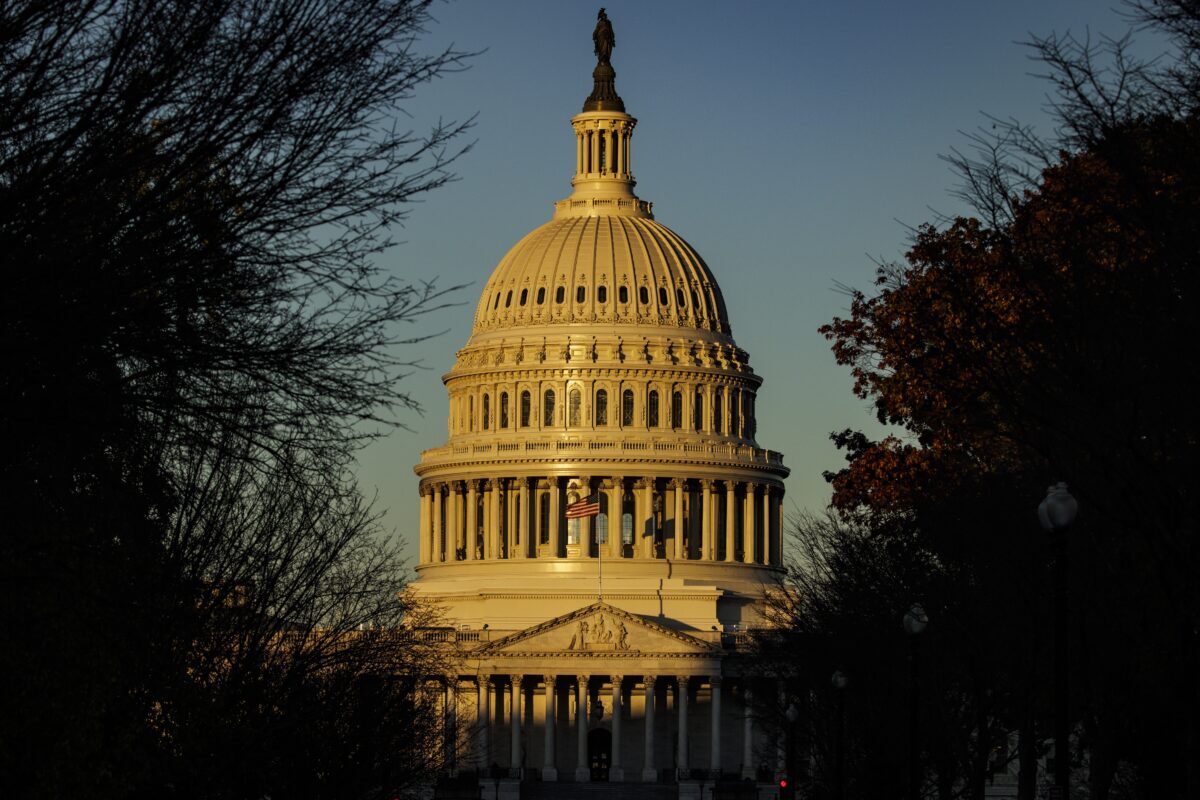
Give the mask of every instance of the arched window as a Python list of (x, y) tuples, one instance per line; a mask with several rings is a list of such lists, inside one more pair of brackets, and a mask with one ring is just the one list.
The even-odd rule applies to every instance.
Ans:
[(474, 416), (475, 412), (474, 403), (474, 397), (470, 396), (468, 399), (468, 419), (467, 421), (468, 431), (473, 431)]
[(634, 541), (634, 536), (633, 517), (635, 506), (632, 493), (623, 495), (621, 522), (621, 541), (622, 545), (633, 545)]
[(755, 395), (747, 393), (745, 397), (746, 438), (754, 440), (756, 433)]
[(538, 305), (544, 304), (545, 298), (545, 287), (539, 287), (537, 292), (536, 301)]
[(632, 389), (625, 389), (622, 394), (622, 409), (621, 424), (624, 426), (630, 426), (634, 424), (634, 394)]
[(664, 307), (669, 306), (669, 297), (667, 289), (664, 287), (660, 287), (658, 292), (660, 305)]
[(503, 429), (509, 427), (509, 396), (507, 392), (502, 392), (500, 395), (499, 418), (499, 427)]
[(639, 298), (640, 302), (644, 305), (649, 305), (649, 293), (647, 287), (643, 286), (639, 288)]
[(528, 289), (522, 289), (520, 296), (519, 303), (522, 307), (526, 305), (528, 297)]
[(524, 428), (530, 426), (531, 408), (531, 393), (527, 390), (521, 392), (520, 399), (520, 426)]
[(677, 288), (676, 293), (677, 306), (682, 312), (685, 308), (686, 304), (685, 294), (682, 288)]
[(696, 432), (703, 432), (704, 407), (704, 396), (702, 390), (697, 390), (694, 397), (693, 418), (693, 427)]
[(550, 541), (551, 526), (550, 519), (550, 496), (548, 492), (541, 495), (539, 499), (539, 517), (540, 521), (539, 530), (539, 542), (547, 545)]
[(723, 391), (721, 387), (714, 389), (713, 404), (713, 431), (717, 433), (722, 433), (723, 415), (723, 408), (722, 397)]
[(577, 427), (581, 426), (581, 392), (577, 389), (572, 389), (569, 394), (568, 407), (568, 425), (572, 427)]
[(498, 309), (501, 297), (501, 292), (498, 291), (496, 294), (493, 309)]
[(597, 300), (600, 305), (606, 303), (607, 297), (607, 290), (605, 286), (600, 286), (597, 290)]
[(546, 389), (544, 396), (544, 406), (542, 422), (542, 427), (549, 427), (555, 425), (555, 392), (551, 389)]
[(565, 288), (561, 286), (556, 288), (555, 301), (558, 305), (559, 304), (563, 303), (565, 299)]
[(596, 391), (595, 404), (595, 424), (598, 426), (607, 426), (607, 392), (604, 388)]
[(628, 288), (625, 286), (620, 286), (618, 290), (618, 299), (621, 304), (628, 303)]
[(741, 395), (740, 390), (734, 389), (730, 393), (730, 399), (729, 403), (730, 409), (730, 434), (735, 436), (739, 435), (740, 428), (739, 423)]
[(698, 313), (702, 310), (702, 306), (700, 302), (698, 293), (693, 289), (691, 293), (694, 312)]
[(576, 293), (576, 303), (581, 304), (585, 302), (586, 296), (586, 290), (584, 286), (578, 286)]
[(489, 429), (490, 423), (490, 396), (484, 393), (482, 401), (482, 429), (486, 431)]
[(603, 545), (608, 542), (609, 510), (608, 496), (606, 492), (600, 492), (599, 497), (600, 513), (596, 516), (594, 525), (595, 535), (595, 540), (598, 545)]
[(671, 425), (672, 429), (677, 430), (682, 427), (682, 417), (683, 413), (682, 402), (682, 393), (677, 391), (672, 392), (671, 411)]
[(505, 300), (505, 307), (508, 308), (510, 307), (512, 298), (512, 292), (513, 291), (509, 290), (506, 295)]
[(649, 428), (655, 428), (659, 426), (659, 394), (657, 390), (650, 390), (648, 397), (647, 413), (648, 421)]

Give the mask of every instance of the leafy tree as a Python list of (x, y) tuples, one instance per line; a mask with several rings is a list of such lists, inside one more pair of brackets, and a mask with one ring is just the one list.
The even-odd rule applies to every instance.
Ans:
[[(1135, 19), (1169, 35), (1177, 50), (1166, 63), (1143, 63), (1129, 56), (1128, 39), (1093, 45), (1057, 35), (1032, 41), (1036, 55), (1049, 67), (1061, 131), (1050, 143), (1018, 124), (1001, 122), (975, 139), (975, 152), (950, 156), (964, 180), (960, 189), (980, 214), (919, 227), (904, 263), (881, 265), (874, 293), (852, 292), (849, 314), (822, 328), (840, 362), (853, 368), (856, 394), (873, 402), (880, 421), (903, 431), (875, 442), (852, 430), (836, 435), (849, 464), (831, 477), (836, 508), (860, 525), (913, 551), (878, 550), (894, 569), (927, 552), (924, 592), (938, 621), (950, 678), (935, 695), (944, 708), (983, 714), (973, 728), (1021, 731), (1022, 796), (1033, 797), (1032, 775), (1049, 699), (1042, 692), (1047, 549), (1032, 512), (1046, 483), (1066, 478), (1085, 509), (1071, 538), (1073, 715), (1092, 797), (1107, 797), (1120, 763), (1129, 765), (1141, 796), (1169, 797), (1195, 794), (1200, 756), (1196, 731), (1200, 553), (1195, 530), (1197, 429), (1181, 378), (1196, 370), (1196, 261), (1200, 251), (1200, 146), (1195, 89), (1200, 17), (1192, 3), (1164, 0), (1131, 6)], [(978, 773), (936, 761), (931, 768), (941, 792), (981, 796)], [(889, 613), (880, 608), (858, 621), (823, 615), (834, 630), (867, 632)], [(798, 568), (826, 594), (846, 579), (841, 571), (822, 577), (804, 562)], [(979, 763), (994, 740), (975, 733), (959, 762)], [(840, 610), (864, 602), (835, 592)], [(908, 601), (896, 596), (890, 614), (897, 615)]]
[(402, 791), (415, 774), (438, 766), (425, 735), (437, 729), (415, 676), (440, 673), (442, 665), (411, 631), (424, 619), (403, 594), (400, 565), (346, 471), (356, 446), (414, 403), (395, 384), (405, 365), (398, 346), (416, 341), (399, 329), (446, 302), (443, 289), (400, 282), (373, 266), (411, 200), (444, 184), (466, 123), (446, 123), (417, 135), (396, 122), (417, 87), (464, 65), (464, 53), (420, 46), (431, 3), (420, 0), (83, 0), (19, 0), (0, 5), (0, 254), (7, 280), (0, 304), (6, 368), (0, 373), (3, 428), (0, 570), (10, 617), (0, 648), (6, 686), (0, 744), (4, 796), (131, 796), (260, 797), (267, 793), (362, 797)]

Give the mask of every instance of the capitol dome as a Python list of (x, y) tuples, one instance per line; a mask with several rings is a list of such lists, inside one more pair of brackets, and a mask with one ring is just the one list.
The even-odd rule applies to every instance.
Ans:
[[(634, 614), (653, 609), (682, 631), (749, 624), (763, 589), (782, 569), (781, 514), (784, 468), (780, 454), (758, 446), (755, 405), (762, 381), (732, 337), (726, 306), (713, 272), (693, 247), (654, 217), (651, 203), (636, 196), (630, 145), (637, 122), (616, 93), (611, 65), (600, 63), (585, 109), (571, 119), (575, 148), (572, 193), (554, 204), (552, 219), (521, 238), (498, 263), (482, 289), (470, 336), (443, 380), (449, 396), (448, 442), (423, 453), (416, 470), (422, 495), (421, 545), (415, 590), (448, 604), (459, 627), (517, 628), (538, 624), (599, 594), (599, 563), (603, 559), (604, 598), (624, 598), (620, 606)], [(597, 516), (567, 519), (566, 507), (587, 496), (596, 499)]]
[(758, 446), (755, 406), (762, 381), (732, 337), (728, 314), (713, 272), (686, 240), (653, 218), (651, 204), (635, 196), (629, 146), (636, 122), (616, 92), (609, 57), (616, 38), (602, 8), (593, 37), (597, 59), (593, 92), (571, 122), (576, 147), (573, 192), (555, 204), (552, 219), (520, 239), (496, 266), (481, 293), (470, 337), (443, 378), (449, 397), (446, 444), (423, 452), (416, 469), (421, 497), (416, 595), (438, 607), (446, 626), (426, 635), (448, 645), (455, 666), (444, 682), (446, 720), (469, 720), (467, 731), (449, 727), (447, 754), (453, 770), (473, 765), (485, 796), (518, 797), (519, 782), (678, 781), (677, 796), (700, 797), (703, 783), (737, 769), (745, 780), (760, 778), (765, 751), (784, 768), (777, 745), (758, 732), (752, 694), (775, 697), (780, 689), (743, 655), (748, 631), (765, 624), (763, 594), (783, 572), (782, 511), (784, 468), (781, 454)]

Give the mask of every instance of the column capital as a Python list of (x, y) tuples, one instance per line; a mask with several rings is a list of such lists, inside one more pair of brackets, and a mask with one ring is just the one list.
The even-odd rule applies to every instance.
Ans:
[(528, 476), (522, 476), (515, 479), (518, 489), (529, 489), (531, 486), (532, 479)]
[(479, 684), (482, 685), (490, 684), (492, 678), (491, 674), (485, 673), (481, 673), (476, 676), (476, 678)]
[(489, 478), (484, 480), (484, 487), (485, 489), (494, 491), (503, 488), (503, 483), (504, 479), (500, 478)]
[(421, 497), (432, 495), (433, 491), (433, 487), (431, 483), (425, 482), (421, 482), (418, 487), (419, 493)]
[(709, 682), (711, 686), (718, 689), (722, 687), (723, 681), (723, 676), (719, 675), (709, 676)]
[(678, 685), (682, 688), (686, 688), (690, 680), (691, 676), (685, 675), (681, 675), (676, 677)]
[(745, 481), (745, 490), (748, 495), (752, 495), (757, 494), (758, 487), (762, 485), (755, 481)]
[(619, 479), (609, 478), (602, 478), (597, 488), (606, 491), (616, 488), (619, 484)]
[(548, 686), (552, 686), (556, 683), (557, 675), (553, 674), (544, 674), (542, 677), (544, 684)]
[(647, 689), (652, 689), (655, 687), (657, 680), (657, 676), (653, 675), (646, 675), (643, 677), (643, 681)]
[(590, 675), (577, 675), (576, 678), (577, 681), (580, 686), (586, 686), (590, 678)]
[(676, 477), (669, 480), (667, 485), (669, 489), (676, 490), (685, 488), (686, 484), (686, 479)]
[(624, 675), (615, 674), (610, 676), (610, 681), (614, 687), (619, 687), (624, 679)]
[(713, 479), (708, 478), (704, 478), (699, 480), (701, 487), (706, 491), (710, 492), (714, 490), (716, 481)]
[(556, 488), (556, 489), (561, 487), (561, 476), (547, 476), (545, 479), (550, 487)]
[(583, 487), (590, 490), (591, 480), (592, 480), (591, 476), (586, 475), (582, 475), (577, 477), (577, 482)]
[(514, 687), (518, 687), (522, 683), (525, 676), (522, 674), (509, 674), (509, 678)]
[(641, 477), (635, 480), (635, 488), (640, 490), (653, 489), (654, 485), (654, 478), (648, 477)]
[(456, 494), (462, 494), (463, 489), (462, 485), (462, 481), (458, 480), (448, 481), (447, 485), (451, 493)]

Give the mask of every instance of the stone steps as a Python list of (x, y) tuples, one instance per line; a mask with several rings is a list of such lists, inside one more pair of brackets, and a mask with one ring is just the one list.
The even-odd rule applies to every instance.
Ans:
[(531, 782), (522, 784), (520, 796), (521, 800), (598, 800), (670, 800), (677, 800), (679, 796), (678, 785), (668, 784), (610, 783), (537, 783)]

